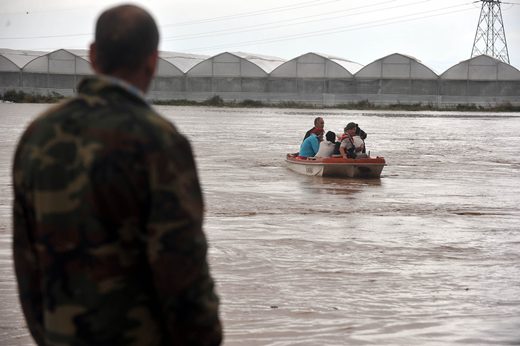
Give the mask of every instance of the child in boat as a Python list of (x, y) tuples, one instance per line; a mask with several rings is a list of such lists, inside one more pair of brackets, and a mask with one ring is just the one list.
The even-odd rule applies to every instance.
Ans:
[(326, 140), (325, 140), (320, 143), (319, 149), (315, 157), (331, 157), (333, 154), (335, 147), (336, 138), (336, 134), (332, 131), (328, 131), (326, 134)]

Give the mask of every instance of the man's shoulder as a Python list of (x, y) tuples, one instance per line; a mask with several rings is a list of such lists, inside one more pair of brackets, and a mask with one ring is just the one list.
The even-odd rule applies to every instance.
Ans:
[(305, 139), (303, 142), (306, 143), (310, 143), (315, 140), (314, 139), (315, 135), (314, 137), (312, 134), (310, 135), (306, 138)]
[(74, 99), (68, 99), (70, 100), (63, 101), (51, 106), (41, 113), (36, 116), (29, 124), (25, 129), (23, 133), (21, 138), (20, 143), (22, 143), (29, 140), (29, 138), (34, 138), (37, 133), (41, 137), (45, 131), (53, 131), (55, 123), (61, 122), (61, 117), (67, 114), (70, 109), (70, 105)]
[(99, 96), (81, 94), (64, 102), (51, 107), (32, 121), (25, 131), (21, 142), (31, 142), (35, 144), (51, 140), (62, 133), (83, 133), (88, 138), (104, 141), (110, 141), (116, 138), (141, 142), (150, 145), (150, 149), (156, 146), (166, 146), (185, 141), (184, 135), (180, 134), (174, 124), (148, 104), (136, 102), (130, 102), (122, 104), (113, 103)]
[(144, 120), (147, 123), (158, 130), (176, 133), (178, 132), (176, 128), (171, 121), (168, 120), (164, 115), (160, 114), (152, 108), (147, 109), (149, 110), (143, 112)]

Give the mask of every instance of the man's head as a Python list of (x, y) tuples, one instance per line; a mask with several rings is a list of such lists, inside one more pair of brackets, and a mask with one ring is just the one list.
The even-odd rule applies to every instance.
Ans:
[(153, 77), (157, 63), (159, 34), (157, 26), (150, 14), (141, 8), (133, 5), (121, 5), (107, 10), (101, 14), (96, 23), (95, 41), (91, 46), (90, 56), (92, 65), (96, 72), (117, 77), (124, 79), (144, 91), (148, 88), (149, 83)]
[(316, 128), (323, 129), (324, 127), (324, 119), (322, 117), (318, 117), (314, 119), (314, 125)]
[(334, 143), (336, 138), (336, 134), (332, 131), (328, 131), (326, 134), (326, 138), (328, 142)]
[(351, 136), (355, 135), (357, 127), (357, 124), (350, 122), (350, 124), (349, 122), (345, 128), (344, 127), (344, 132), (350, 134)]

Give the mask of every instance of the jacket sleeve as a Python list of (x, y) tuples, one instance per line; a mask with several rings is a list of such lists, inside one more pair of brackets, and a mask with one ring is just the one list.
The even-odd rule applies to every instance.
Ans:
[(218, 313), (219, 301), (214, 288), (214, 283), (211, 277), (207, 260), (207, 241), (202, 229), (203, 217), (203, 200), (190, 144), (182, 135), (175, 134), (166, 149), (148, 155), (147, 162), (149, 174), (150, 198), (150, 208), (147, 227), (147, 250), (155, 286), (165, 315), (165, 322), (174, 344), (219, 345), (222, 339), (222, 330)]
[(311, 144), (312, 144), (312, 148), (315, 155), (319, 150), (319, 147), (320, 143), (318, 137), (315, 136), (312, 141)]
[(34, 214), (27, 202), (29, 198), (29, 192), (24, 190), (24, 173), (18, 159), (21, 150), (18, 150), (13, 165), (13, 185), (14, 195), (12, 208), (13, 216), (13, 258), (17, 281), (20, 301), (23, 313), (25, 317), (29, 330), (37, 344), (44, 344), (43, 311), (43, 303), (38, 262), (36, 256), (31, 228), (34, 223)]

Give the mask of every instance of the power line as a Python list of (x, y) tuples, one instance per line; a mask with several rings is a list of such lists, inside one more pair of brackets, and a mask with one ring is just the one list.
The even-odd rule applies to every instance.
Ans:
[[(409, 15), (390, 18), (384, 21), (374, 21), (352, 26), (346, 26), (339, 29), (330, 29), (315, 31), (299, 34), (278, 37), (267, 39), (246, 41), (233, 44), (227, 44), (194, 48), (190, 49), (190, 51), (202, 51), (211, 49), (215, 49), (246, 46), (279, 42), (295, 39), (305, 38), (322, 35), (334, 34), (344, 32), (377, 27), (401, 23), (452, 14), (465, 11), (474, 10), (474, 8), (472, 7), (444, 13), (434, 14), (411, 18), (406, 19), (407, 17), (414, 16), (426, 13), (431, 13), (431, 11), (426, 11)], [(455, 7), (460, 7), (461, 5), (444, 8), (438, 10), (443, 10)]]
[(311, 7), (337, 2), (342, 0), (331, 0), (327, 1), (317, 0), (297, 4), (281, 6), (267, 9), (247, 12), (245, 12), (228, 15), (203, 19), (170, 24), (162, 25), (162, 27), (180, 26), (193, 25), (211, 22), (228, 20), (231, 19), (242, 18), (261, 15), (265, 14), (281, 12), (290, 11), (296, 9)]
[[(293, 23), (288, 23), (285, 21), (280, 21), (255, 25), (246, 27), (225, 29), (220, 31), (206, 32), (194, 34), (187, 34), (183, 36), (177, 36), (165, 37), (160, 41), (165, 41), (198, 38), (221, 35), (223, 34), (227, 35), (239, 32), (250, 31), (255, 31), (255, 28), (268, 29), (272, 29), (281, 27), (299, 25), (338, 18), (343, 16), (334, 16), (325, 18)], [(341, 0), (324, 1), (317, 1), (309, 1), (303, 4), (282, 6), (262, 10), (240, 13), (227, 16), (215, 17), (197, 21), (178, 23), (178, 25), (188, 25), (205, 22), (221, 20), (228, 18), (236, 18), (261, 14), (265, 13), (280, 12), (297, 8), (308, 7), (336, 2)], [(49, 35), (28, 36), (0, 37), (0, 40), (23, 40), (76, 37), (88, 36), (90, 37), (94, 34), (91, 32), (89, 33), (79, 33), (71, 34)], [(319, 14), (291, 19), (292, 21), (302, 19), (318, 17), (332, 13), (345, 12), (349, 12), (357, 10), (381, 5), (397, 1), (395, 0), (388, 0), (374, 4), (352, 8), (340, 11), (326, 12)], [(418, 3), (417, 2), (371, 10), (349, 15), (346, 16), (351, 16), (370, 13), (416, 5), (420, 3), (431, 1), (432, 0), (425, 0)], [(169, 25), (162, 25), (159, 27), (163, 28)], [(287, 23), (285, 24), (275, 26), (279, 23)]]
[[(272, 13), (288, 11), (309, 7), (320, 6), (331, 3), (339, 2), (343, 0), (330, 0), (326, 1), (322, 0), (315, 0), (302, 3), (297, 3), (297, 4), (281, 6), (260, 10), (239, 13), (217, 17), (213, 17), (197, 20), (162, 25), (165, 27), (178, 26), (193, 25), (210, 22), (227, 20), (237, 18), (254, 16)], [(0, 15), (20, 15), (54, 13), (59, 11), (61, 12), (82, 10), (86, 8), (95, 8), (95, 6), (85, 6), (81, 7), (65, 8), (51, 10), (30, 10), (30, 9), (12, 12), (0, 12)], [(391, 0), (396, 1), (398, 0)]]
[[(336, 14), (344, 12), (350, 12), (361, 9), (377, 6), (396, 1), (394, 0), (388, 0), (390, 1), (385, 1), (375, 4), (346, 9), (338, 11), (324, 12), (324, 13), (307, 16), (292, 18), (289, 21), (296, 21), (301, 19), (305, 19), (319, 17), (318, 19), (304, 21), (302, 22), (288, 23), (287, 20), (283, 20), (260, 24), (249, 26), (245, 26), (208, 32), (190, 34), (165, 37), (163, 41), (177, 40), (206, 37), (211, 36), (216, 36), (220, 34), (225, 34), (242, 33), (248, 31), (255, 31), (255, 28), (270, 29), (311, 23), (357, 15), (372, 13), (397, 8), (417, 5), (417, 3), (407, 4), (366, 11), (347, 15), (338, 15), (330, 17), (323, 17), (329, 14)], [(422, 0), (421, 2), (428, 2), (431, 0)], [(286, 23), (281, 25), (275, 25), (280, 23)]]
[[(327, 1), (319, 0), (314, 0), (302, 3), (282, 6), (261, 10), (239, 13), (223, 16), (203, 19), (172, 24), (161, 25), (160, 28), (163, 28), (175, 26), (184, 26), (200, 24), (221, 21), (226, 21), (230, 19), (243, 18), (245, 17), (256, 16), (264, 14), (274, 13), (288, 11), (320, 5), (321, 6), (327, 4), (334, 3), (343, 0), (331, 0)], [(58, 38), (86, 36), (91, 36), (94, 34), (92, 33), (67, 34), (55, 35), (21, 36), (9, 37), (0, 37), (3, 40), (20, 40), (35, 39)], [(389, 0), (385, 2), (393, 2), (398, 0)], [(39, 11), (41, 14), (49, 11)], [(61, 11), (66, 11), (71, 9), (64, 9)], [(22, 14), (21, 12), (16, 14)]]
[(32, 10), (28, 8), (25, 10), (9, 12), (0, 12), (0, 16), (7, 15), (20, 15), (24, 16), (28, 15), (39, 14), (54, 13), (58, 12), (79, 11), (83, 11), (86, 9), (95, 8), (95, 6), (89, 5), (85, 6), (78, 6), (67, 8), (59, 8), (51, 10), (48, 9), (44, 10)]
[(0, 37), (0, 40), (27, 40), (38, 39), (59, 38), (72, 37), (89, 36), (89, 37), (93, 35), (93, 33), (83, 33), (81, 34), (72, 34), (52, 35), (32, 36), (11, 37)]

